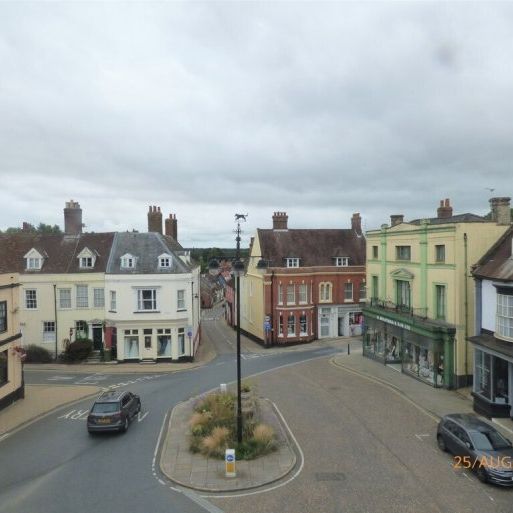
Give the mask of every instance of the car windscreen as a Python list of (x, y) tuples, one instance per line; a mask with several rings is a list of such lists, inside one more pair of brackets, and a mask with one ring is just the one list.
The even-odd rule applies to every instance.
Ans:
[(504, 449), (510, 447), (509, 443), (499, 432), (495, 431), (486, 431), (484, 432), (474, 432), (471, 434), (475, 449), (480, 450), (490, 451)]
[(93, 405), (93, 407), (91, 411), (93, 413), (101, 414), (112, 413), (119, 411), (119, 404), (115, 402), (106, 402), (104, 403), (98, 402)]

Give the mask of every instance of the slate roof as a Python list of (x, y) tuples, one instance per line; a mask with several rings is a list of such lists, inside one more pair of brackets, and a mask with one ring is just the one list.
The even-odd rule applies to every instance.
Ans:
[[(155, 232), (142, 233), (134, 232), (124, 232), (115, 234), (113, 245), (106, 272), (109, 274), (162, 274), (185, 273), (191, 272), (191, 267), (181, 260), (178, 254), (182, 248), (172, 237), (167, 237)], [(130, 254), (136, 258), (136, 264), (134, 269), (127, 269), (121, 268), (121, 257), (126, 254)], [(158, 267), (158, 257), (165, 253), (172, 255), (172, 267), (164, 269)]]
[(513, 259), (512, 250), (513, 226), (506, 231), (490, 249), (479, 261), (473, 271), (473, 275), (480, 278), (487, 278), (500, 281), (513, 281)]
[(349, 266), (364, 266), (366, 251), (365, 237), (350, 229), (289, 229), (285, 230), (257, 229), (263, 259), (270, 260), (270, 267), (286, 267), (285, 258), (300, 258), (300, 267), (327, 266), (334, 266), (335, 263), (333, 257), (349, 257)]
[[(46, 234), (20, 233), (12, 234), (0, 234), (0, 273), (16, 272), (28, 274), (69, 273), (86, 273), (105, 272), (113, 239), (115, 233), (85, 233), (78, 236)], [(26, 261), (24, 257), (32, 248), (36, 249), (45, 258), (41, 270), (26, 270)], [(96, 259), (94, 267), (90, 269), (83, 269), (79, 267), (78, 255), (86, 247), (96, 253)]]
[[(469, 213), (464, 213), (445, 218), (434, 217), (432, 218), (428, 218), (429, 224), (438, 224), (459, 223), (478, 222), (482, 223), (491, 221), (475, 214)], [(423, 219), (416, 219), (408, 222), (409, 224), (420, 225)]]

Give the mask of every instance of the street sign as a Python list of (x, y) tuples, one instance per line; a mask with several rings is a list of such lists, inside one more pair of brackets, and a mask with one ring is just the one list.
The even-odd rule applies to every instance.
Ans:
[(188, 326), (187, 329), (187, 335), (189, 338), (192, 337), (193, 333), (192, 327), (190, 326)]
[(271, 323), (267, 321), (265, 322), (264, 323), (264, 329), (267, 333), (271, 331)]
[(225, 473), (226, 477), (236, 477), (235, 458), (235, 450), (233, 449), (226, 449), (225, 452)]

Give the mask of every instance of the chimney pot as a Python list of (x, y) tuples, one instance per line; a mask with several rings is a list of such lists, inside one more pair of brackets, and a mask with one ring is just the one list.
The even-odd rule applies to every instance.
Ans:
[(82, 233), (82, 229), (83, 225), (82, 220), (82, 211), (78, 202), (71, 200), (65, 203), (64, 214), (64, 230), (65, 234), (72, 235), (78, 235)]
[(272, 218), (273, 222), (273, 230), (287, 230), (288, 228), (288, 217), (286, 213), (287, 212), (274, 212), (274, 214)]
[(507, 225), (511, 224), (510, 197), (496, 197), (489, 200), (491, 206), (492, 220), (496, 222), (499, 225)]
[(391, 215), (390, 217), (391, 223), (391, 227), (395, 226), (399, 224), (403, 223), (404, 215), (400, 214), (402, 215)]
[(147, 216), (148, 218), (148, 232), (154, 232), (162, 234), (163, 233), (162, 228), (162, 214), (159, 206), (158, 211), (156, 206), (151, 206)]
[(441, 219), (445, 219), (449, 218), (453, 216), (453, 210), (451, 205), (450, 204), (450, 199), (440, 200), (440, 207), (438, 207), (437, 212), (437, 217)]

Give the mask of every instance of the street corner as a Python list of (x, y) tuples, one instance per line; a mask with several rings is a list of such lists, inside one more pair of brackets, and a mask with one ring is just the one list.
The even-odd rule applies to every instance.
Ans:
[(0, 413), (0, 435), (4, 438), (21, 428), (65, 406), (70, 406), (77, 402), (88, 398), (93, 397), (101, 392), (100, 387), (94, 386), (44, 385), (25, 385), (25, 398), (14, 403)]
[(259, 419), (272, 427), (277, 437), (277, 450), (252, 460), (235, 461), (236, 477), (226, 477), (226, 464), (224, 460), (204, 456), (190, 451), (190, 428), (189, 423), (197, 397), (184, 402), (179, 404), (172, 409), (167, 424), (164, 428), (164, 436), (161, 446), (159, 466), (162, 473), (172, 482), (179, 486), (213, 494), (230, 493), (259, 488), (284, 480), (302, 461), (302, 453), (288, 425), (276, 406), (269, 399), (258, 398)]

